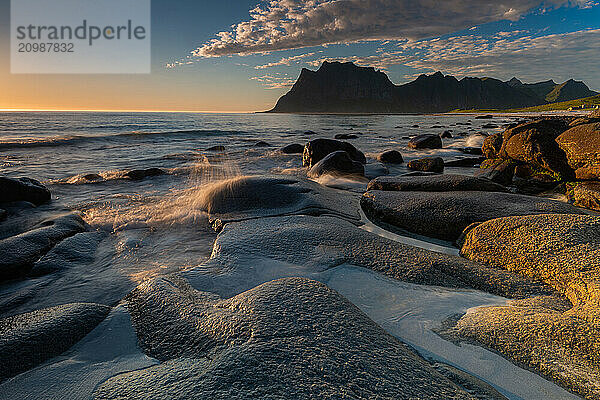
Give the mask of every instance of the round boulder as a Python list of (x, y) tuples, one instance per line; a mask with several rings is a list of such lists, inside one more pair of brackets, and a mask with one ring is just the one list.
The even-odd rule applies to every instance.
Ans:
[(345, 151), (349, 155), (351, 159), (360, 163), (364, 164), (366, 163), (366, 159), (365, 155), (351, 144), (346, 142), (330, 139), (316, 139), (307, 143), (304, 148), (303, 155), (303, 166), (308, 167), (312, 167), (324, 158), (331, 153), (338, 151)]
[(50, 191), (38, 181), (30, 178), (21, 178), (15, 179), (4, 177), (0, 177), (0, 203), (7, 202), (11, 202), (24, 201), (32, 203), (36, 205), (40, 205), (49, 201), (51, 197)]
[(431, 172), (442, 173), (444, 170), (444, 160), (440, 157), (429, 157), (421, 159), (410, 161), (407, 166), (410, 170), (417, 171)]
[(364, 165), (359, 162), (353, 160), (347, 152), (343, 151), (337, 151), (332, 153), (331, 153), (314, 165), (308, 172), (308, 176), (314, 178), (327, 174), (336, 176), (337, 175), (355, 175), (364, 176), (365, 170)]
[(556, 140), (561, 149), (566, 153), (566, 157), (570, 166), (575, 170), (580, 179), (596, 179), (600, 178), (600, 123), (593, 123), (576, 126), (570, 129), (561, 134)]
[(291, 144), (284, 147), (279, 150), (284, 154), (302, 154), (304, 150), (304, 146), (300, 144)]
[(427, 134), (423, 135), (420, 135), (410, 140), (407, 146), (413, 149), (437, 149), (442, 148), (442, 141), (440, 136), (431, 134)]
[(399, 151), (395, 150), (390, 150), (382, 153), (378, 155), (377, 160), (383, 163), (396, 164), (400, 164), (404, 163), (404, 161), (402, 155)]

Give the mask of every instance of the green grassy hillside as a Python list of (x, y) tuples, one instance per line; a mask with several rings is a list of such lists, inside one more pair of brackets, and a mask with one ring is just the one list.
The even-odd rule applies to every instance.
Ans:
[(549, 111), (568, 110), (569, 108), (580, 109), (583, 104), (587, 110), (591, 110), (597, 106), (600, 106), (600, 95), (590, 97), (576, 100), (547, 104), (539, 106), (517, 109), (495, 110), (458, 110), (454, 112), (491, 112), (489, 113), (498, 112), (542, 112)]

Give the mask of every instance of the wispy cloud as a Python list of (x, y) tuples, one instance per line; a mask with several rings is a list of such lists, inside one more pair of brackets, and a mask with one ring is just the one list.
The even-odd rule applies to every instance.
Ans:
[[(542, 3), (538, 0), (430, 0), (270, 0), (265, 7), (257, 7), (250, 11), (250, 19), (233, 26), (232, 30), (217, 33), (215, 38), (193, 51), (193, 55), (199, 57), (216, 57), (234, 55), (245, 55), (331, 44), (373, 40), (420, 39), (443, 35), (497, 20), (515, 20), (532, 9), (539, 7)], [(565, 5), (590, 6), (593, 2), (589, 0), (547, 0), (543, 3), (547, 8)]]
[(255, 69), (265, 69), (274, 67), (279, 66), (289, 66), (293, 64), (291, 63), (297, 62), (303, 59), (311, 57), (319, 53), (321, 53), (324, 51), (320, 51), (316, 52), (311, 52), (294, 56), (286, 57), (280, 59), (279, 61), (255, 66)]
[(291, 78), (287, 76), (276, 73), (277, 74), (267, 74), (262, 76), (249, 78), (262, 84), (265, 88), (270, 89), (284, 89), (293, 86), (295, 79)]

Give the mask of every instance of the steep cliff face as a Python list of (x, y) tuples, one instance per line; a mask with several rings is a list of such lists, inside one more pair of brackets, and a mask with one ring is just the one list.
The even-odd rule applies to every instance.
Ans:
[(394, 85), (384, 73), (371, 68), (358, 67), (352, 63), (324, 62), (318, 71), (302, 70), (299, 78), (290, 91), (279, 100), (271, 112), (344, 113), (412, 113), (445, 112), (457, 109), (498, 109), (534, 106), (547, 103), (546, 96), (562, 100), (566, 97), (581, 96), (576, 98), (592, 96), (596, 93), (591, 91), (581, 82), (569, 81), (562, 85), (549, 81), (536, 84), (524, 84), (516, 78), (506, 82), (490, 78), (464, 78), (459, 81), (454, 76), (445, 76), (440, 72), (430, 75), (422, 75), (412, 82), (398, 86)]

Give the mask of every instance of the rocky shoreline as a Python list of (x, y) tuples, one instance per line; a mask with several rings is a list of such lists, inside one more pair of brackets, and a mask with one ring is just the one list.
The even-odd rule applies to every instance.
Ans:
[[(22, 390), (39, 375), (52, 376), (71, 347), (96, 332), (118, 312), (131, 316), (122, 323), (137, 336), (135, 365), (115, 362), (109, 374), (96, 371), (93, 362), (83, 363), (94, 371), (85, 385), (81, 382), (81, 397), (104, 399), (131, 398), (341, 398), (500, 399), (508, 397), (467, 372), (425, 357), (374, 322), (364, 311), (327, 285), (326, 274), (342, 266), (358, 267), (400, 282), (490, 293), (508, 299), (506, 304), (470, 309), (439, 322), (436, 332), (451, 342), (475, 344), (495, 352), (517, 365), (541, 375), (577, 395), (591, 399), (600, 398), (600, 215), (600, 114), (582, 118), (539, 118), (519, 123), (486, 138), (479, 157), (473, 163), (474, 175), (441, 174), (448, 161), (430, 157), (411, 161), (407, 168), (415, 172), (399, 176), (385, 176), (389, 166), (405, 162), (397, 148), (381, 153), (374, 163), (351, 143), (332, 139), (316, 139), (280, 149), (284, 154), (301, 154), (307, 176), (315, 180), (328, 175), (365, 183), (362, 193), (333, 189), (301, 176), (244, 176), (218, 181), (204, 188), (195, 206), (206, 212), (217, 234), (210, 259), (198, 267), (146, 280), (121, 300), (107, 304), (73, 303), (21, 313), (11, 312), (11, 306), (28, 301), (27, 294), (4, 302), (0, 322), (0, 398)], [(40, 276), (68, 271), (70, 263), (93, 258), (93, 250), (106, 234), (91, 229), (77, 212), (62, 210), (59, 214), (49, 191), (33, 179), (0, 178), (0, 284), (11, 285)], [(363, 213), (374, 223), (391, 232), (456, 247), (460, 257), (404, 244), (363, 230)], [(443, 140), (434, 134), (413, 138), (408, 146), (414, 149), (441, 148), (449, 134)], [(62, 374), (57, 380), (71, 387), (84, 378)]]

